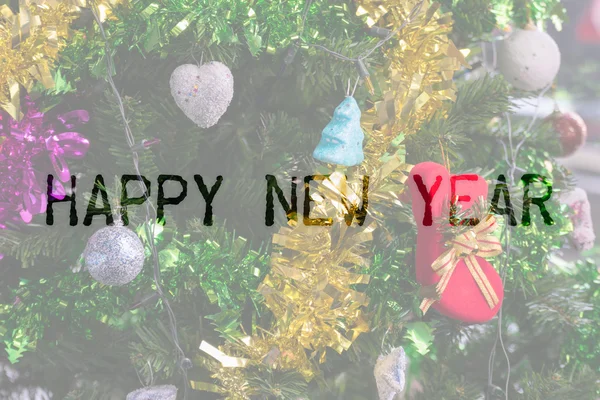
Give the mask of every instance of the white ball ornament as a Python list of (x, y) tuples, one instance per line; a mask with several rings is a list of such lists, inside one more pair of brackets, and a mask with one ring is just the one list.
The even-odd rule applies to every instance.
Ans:
[(529, 91), (537, 91), (549, 86), (554, 80), (560, 68), (561, 58), (559, 47), (552, 37), (546, 33), (531, 26), (523, 30), (518, 29), (500, 43), (498, 54), (498, 66), (500, 71), (509, 83), (519, 89)]
[(233, 97), (234, 89), (233, 75), (227, 66), (219, 62), (209, 62), (201, 66), (190, 64), (181, 65), (175, 69), (170, 78), (171, 93), (176, 103), (188, 118), (202, 128), (208, 128), (215, 125), (226, 111)]
[(143, 267), (145, 256), (144, 246), (136, 233), (124, 226), (119, 221), (115, 225), (106, 227), (99, 230), (91, 236), (84, 251), (83, 256), (86, 267), (92, 277), (97, 281), (103, 284), (113, 286), (122, 286), (132, 281), (141, 271)]
[(126, 398), (126, 400), (176, 400), (177, 394), (177, 388), (172, 385), (164, 385), (160, 386), (152, 386), (140, 389), (130, 393)]

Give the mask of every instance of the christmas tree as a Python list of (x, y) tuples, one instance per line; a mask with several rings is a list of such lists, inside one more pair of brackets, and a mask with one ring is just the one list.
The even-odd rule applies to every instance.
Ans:
[(590, 247), (593, 231), (583, 238), (577, 230), (589, 204), (566, 201), (576, 183), (555, 158), (578, 148), (585, 137), (585, 125), (573, 115), (518, 116), (512, 100), (519, 98), (535, 105), (553, 93), (561, 53), (545, 29), (567, 18), (559, 0), (416, 0), (294, 1), (181, 0), (0, 2), (0, 168), (0, 267), (0, 331), (4, 345), (0, 397), (71, 399), (428, 399), (598, 399), (600, 363), (600, 279), (594, 262), (561, 260), (559, 249)]

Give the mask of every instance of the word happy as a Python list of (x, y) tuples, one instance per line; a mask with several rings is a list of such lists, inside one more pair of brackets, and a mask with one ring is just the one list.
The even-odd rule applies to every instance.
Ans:
[[(550, 199), (553, 189), (544, 176), (536, 174), (526, 174), (520, 179), (524, 186), (522, 226), (528, 226), (531, 222), (530, 206), (535, 205), (539, 208), (545, 224), (550, 225), (554, 223), (547, 210), (544, 203)], [(291, 177), (291, 198), (288, 202), (274, 175), (266, 175), (266, 203), (265, 222), (266, 226), (273, 226), (275, 217), (275, 195), (290, 222), (298, 219), (297, 178)], [(167, 205), (172, 206), (179, 205), (187, 196), (189, 183), (180, 176), (174, 175), (158, 175), (157, 212), (158, 223), (165, 224), (164, 210)], [(151, 183), (145, 176), (131, 175), (122, 175), (121, 182), (120, 212), (123, 224), (128, 226), (127, 206), (140, 205), (149, 200), (151, 195)], [(113, 215), (102, 175), (97, 175), (86, 210), (83, 225), (90, 226), (94, 216), (105, 216), (107, 225), (114, 224)], [(70, 203), (69, 224), (75, 227), (79, 221), (76, 204), (76, 176), (71, 176), (71, 195), (54, 194), (54, 176), (49, 174), (47, 180), (47, 194), (46, 225), (54, 225), (54, 204), (66, 202)], [(507, 215), (512, 226), (517, 225), (506, 179), (502, 174), (498, 178), (489, 212), (500, 215)], [(194, 175), (193, 179), (206, 204), (203, 224), (210, 227), (213, 222), (213, 202), (223, 182), (223, 176), (217, 176), (214, 184), (209, 189), (201, 175)], [(328, 226), (333, 224), (333, 218), (310, 218), (311, 209), (310, 182), (326, 180), (329, 175), (309, 175), (304, 178), (303, 224), (311, 226)], [(362, 203), (360, 208), (344, 199), (342, 201), (348, 211), (344, 218), (349, 227), (355, 219), (360, 227), (367, 217), (369, 177), (363, 176)], [(433, 224), (431, 204), (441, 183), (441, 176), (430, 188), (426, 187), (420, 175), (414, 175), (415, 183), (425, 203), (423, 225), (429, 226)], [(477, 175), (467, 175), (452, 176), (452, 193), (453, 205), (459, 201), (467, 201), (468, 196), (456, 194), (456, 181), (477, 179)], [(142, 196), (130, 197), (127, 190), (127, 184), (133, 181), (143, 184), (145, 189)], [(541, 197), (531, 197), (529, 185), (539, 181), (547, 188), (546, 194)], [(177, 196), (166, 197), (164, 186), (169, 181), (178, 183), (182, 188)], [(451, 206), (450, 223), (456, 224), (456, 211)], [(460, 224), (478, 224), (475, 219), (460, 221)], [(498, 206), (501, 196), (504, 201), (504, 209)], [(98, 206), (98, 194), (102, 197), (102, 206)]]

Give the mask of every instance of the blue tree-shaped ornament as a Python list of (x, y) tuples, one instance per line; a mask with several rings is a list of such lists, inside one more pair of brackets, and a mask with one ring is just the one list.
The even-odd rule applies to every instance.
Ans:
[(353, 166), (358, 165), (364, 160), (363, 147), (364, 134), (360, 125), (361, 113), (360, 109), (354, 97), (348, 96), (344, 100), (335, 110), (331, 121), (324, 129), (319, 143), (313, 153), (313, 157), (318, 160), (323, 162), (346, 166)]

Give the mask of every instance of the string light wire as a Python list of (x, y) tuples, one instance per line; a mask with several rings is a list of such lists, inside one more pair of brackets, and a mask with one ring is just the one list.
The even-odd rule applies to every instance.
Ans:
[[(340, 59), (344, 61), (356, 63), (364, 60), (370, 56), (370, 55), (389, 41), (405, 28), (409, 24), (410, 24), (415, 16), (419, 14), (425, 1), (422, 0), (414, 6), (408, 16), (400, 26), (392, 31), (385, 37), (377, 42), (375, 46), (364, 52), (359, 56), (355, 58), (348, 57), (338, 52), (331, 50), (324, 46), (317, 44), (305, 43), (301, 44), (304, 46), (316, 48), (325, 52), (336, 58)], [(310, 7), (311, 0), (306, 4)]]
[[(539, 120), (539, 113), (541, 106), (541, 100), (552, 86), (552, 84), (542, 90), (539, 94), (536, 100), (536, 106), (533, 118), (524, 131), (518, 132), (523, 134), (523, 138), (515, 145), (513, 139), (514, 134), (511, 119), (509, 113), (504, 113), (504, 117), (506, 121), (508, 144), (504, 141), (500, 141), (504, 152), (504, 160), (509, 169), (509, 179), (510, 187), (515, 187), (515, 175), (517, 168), (517, 161), (518, 155), (522, 147), (532, 135), (531, 131), (534, 125)], [(503, 306), (501, 306), (499, 311), (497, 329), (497, 333), (490, 355), (488, 362), (488, 391), (494, 386), (492, 382), (495, 362), (496, 349), (499, 342), (503, 351), (507, 364), (507, 374), (504, 391), (506, 400), (508, 400), (508, 394), (510, 383), (511, 366), (509, 356), (505, 346), (502, 333), (503, 313)], [(505, 286), (508, 267), (511, 254), (511, 246), (510, 246), (512, 234), (510, 224), (506, 221), (504, 232), (506, 242), (505, 261), (501, 271), (501, 275), (503, 282)]]
[(123, 123), (126, 140), (131, 150), (134, 168), (137, 175), (140, 188), (145, 198), (146, 211), (145, 220), (145, 232), (152, 256), (154, 271), (154, 283), (158, 294), (167, 312), (169, 320), (169, 328), (171, 335), (171, 339), (178, 354), (178, 365), (185, 382), (184, 400), (187, 399), (188, 389), (187, 365), (185, 365), (186, 356), (180, 344), (178, 334), (176, 317), (168, 299), (162, 290), (160, 267), (159, 263), (158, 252), (154, 243), (155, 231), (157, 220), (157, 210), (149, 200), (139, 167), (139, 158), (134, 136), (131, 129), (122, 98), (111, 74), (116, 71), (111, 49), (108, 43), (108, 39), (98, 12), (95, 1), (92, 5), (92, 12), (97, 23), (101, 34), (104, 40), (107, 69), (106, 79), (111, 87), (114, 96), (117, 102)]

